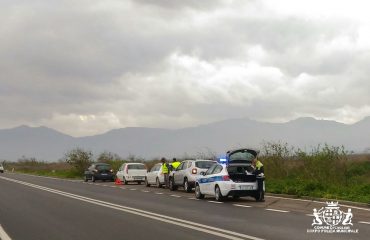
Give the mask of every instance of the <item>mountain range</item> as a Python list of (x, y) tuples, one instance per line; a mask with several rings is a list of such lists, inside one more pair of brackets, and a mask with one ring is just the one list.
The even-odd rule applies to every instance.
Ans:
[(248, 119), (233, 119), (192, 127), (173, 130), (169, 129), (132, 127), (111, 130), (103, 134), (81, 137), (73, 137), (46, 127), (35, 127), (21, 126), (14, 128), (0, 130), (0, 159), (12, 161), (19, 159), (23, 156), (45, 161), (55, 161), (62, 158), (68, 151), (78, 147), (93, 151), (94, 155), (106, 151), (112, 152), (124, 157), (131, 155), (148, 159), (164, 156), (169, 157), (199, 156), (209, 153), (222, 153), (229, 149), (241, 147), (250, 147), (259, 148), (263, 142), (280, 141), (285, 142), (292, 146), (307, 149), (326, 143), (333, 146), (344, 146), (346, 150), (357, 152), (365, 152), (370, 150), (370, 116), (358, 122), (350, 125), (333, 121), (319, 120), (312, 118), (301, 118), (285, 123), (272, 123), (260, 122)]

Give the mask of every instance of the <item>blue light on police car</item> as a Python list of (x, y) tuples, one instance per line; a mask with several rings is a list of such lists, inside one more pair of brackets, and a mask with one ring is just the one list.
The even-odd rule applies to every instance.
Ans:
[(219, 161), (222, 162), (226, 162), (228, 160), (225, 158), (220, 158)]

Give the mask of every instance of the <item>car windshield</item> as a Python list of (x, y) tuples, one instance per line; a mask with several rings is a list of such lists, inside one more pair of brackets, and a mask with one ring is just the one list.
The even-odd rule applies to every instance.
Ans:
[(102, 165), (96, 165), (96, 169), (99, 170), (110, 170), (111, 168), (111, 166), (106, 164)]
[(212, 161), (197, 161), (196, 160), (195, 165), (197, 168), (207, 169), (213, 165), (215, 163)]
[(144, 165), (140, 164), (131, 164), (133, 165), (128, 165), (128, 168), (126, 169), (136, 169), (141, 170), (142, 169), (146, 169)]

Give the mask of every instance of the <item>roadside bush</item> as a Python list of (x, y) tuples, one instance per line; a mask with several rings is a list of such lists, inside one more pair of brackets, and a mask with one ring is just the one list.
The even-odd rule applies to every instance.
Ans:
[(93, 161), (92, 159), (93, 155), (91, 151), (87, 151), (80, 148), (76, 148), (65, 154), (65, 161), (69, 164), (74, 167), (77, 172), (82, 175), (84, 173), (85, 169), (87, 169), (92, 162)]

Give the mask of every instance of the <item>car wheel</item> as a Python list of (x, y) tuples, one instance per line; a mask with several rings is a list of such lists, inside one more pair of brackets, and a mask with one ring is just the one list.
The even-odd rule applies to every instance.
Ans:
[(84, 177), (84, 182), (88, 182), (88, 179), (86, 175)]
[(215, 197), (216, 201), (219, 201), (220, 202), (224, 200), (224, 196), (222, 196), (222, 194), (218, 185), (217, 187), (216, 185), (215, 190)]
[(157, 188), (161, 188), (162, 186), (162, 185), (159, 180), (159, 178), (156, 178), (156, 184)]
[(146, 177), (145, 179), (145, 183), (146, 187), (150, 187), (150, 185)]
[(96, 180), (95, 176), (93, 175), (92, 174), (91, 181), (93, 182), (97, 181)]
[(192, 189), (189, 184), (187, 179), (185, 179), (184, 182), (184, 190), (189, 193), (193, 190)]
[(123, 177), (123, 182), (125, 186), (126, 184), (127, 186), (128, 182), (125, 178), (126, 177)]
[(141, 185), (141, 181), (136, 182), (140, 185)]
[(205, 195), (201, 193), (200, 188), (201, 187), (197, 184), (195, 188), (195, 195), (196, 199), (202, 199), (206, 196)]

